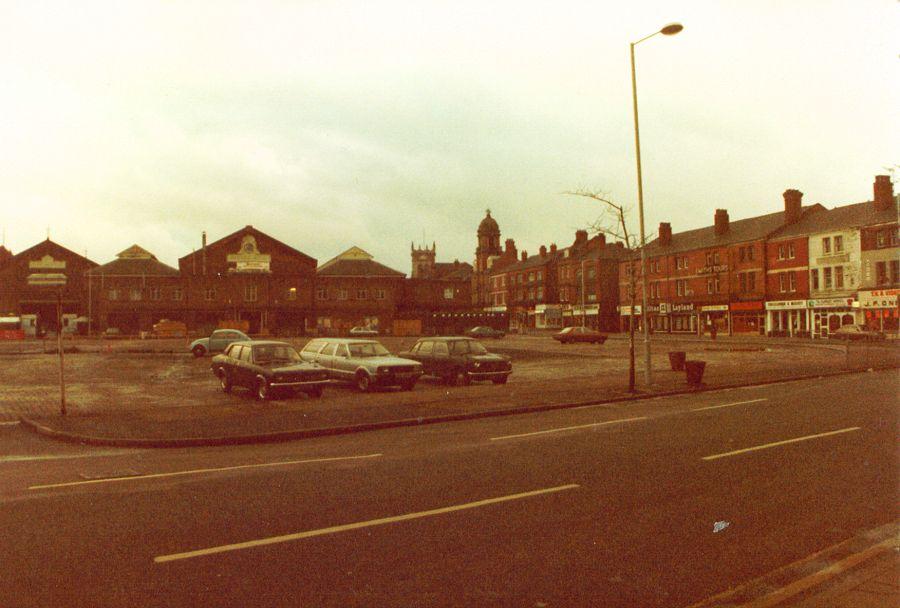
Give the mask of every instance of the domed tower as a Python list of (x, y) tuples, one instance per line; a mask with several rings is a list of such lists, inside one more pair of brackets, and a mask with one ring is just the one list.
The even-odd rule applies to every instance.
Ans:
[(488, 208), (485, 217), (478, 226), (477, 235), (478, 242), (476, 253), (472, 290), (473, 304), (477, 306), (490, 306), (489, 273), (489, 264), (491, 258), (502, 254), (500, 243), (501, 232), (495, 219), (491, 217), (491, 213)]
[(436, 245), (434, 241), (430, 250), (426, 245), (421, 248), (417, 248), (414, 244), (411, 244), (411, 255), (412, 267), (411, 278), (417, 278), (428, 279), (433, 278), (434, 274), (436, 255)]

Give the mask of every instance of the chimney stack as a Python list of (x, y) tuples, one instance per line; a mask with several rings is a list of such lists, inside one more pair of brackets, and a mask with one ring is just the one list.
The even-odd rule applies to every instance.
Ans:
[(795, 189), (788, 189), (783, 194), (785, 206), (785, 217), (784, 215), (785, 224), (791, 224), (796, 222), (800, 219), (803, 193)]
[(894, 203), (894, 198), (893, 185), (888, 175), (876, 175), (874, 185), (874, 207), (876, 211), (883, 211), (891, 208)]
[(521, 261), (525, 261), (526, 260), (528, 256), (527, 251), (523, 250), (521, 253)]
[(505, 253), (509, 256), (514, 259), (517, 257), (517, 250), (515, 244), (514, 239), (506, 239), (505, 244)]
[(543, 245), (542, 245), (539, 250), (541, 257), (546, 257), (547, 253), (547, 247)]
[(207, 273), (207, 262), (206, 258), (207, 252), (207, 236), (205, 230), (202, 233), (202, 274), (205, 276)]
[(596, 239), (597, 246), (600, 250), (601, 249), (605, 248), (606, 244), (606, 236), (604, 233), (600, 233), (595, 237)]
[(716, 209), (714, 219), (715, 233), (717, 236), (721, 236), (727, 233), (729, 229), (729, 218), (727, 210), (723, 209)]
[(667, 222), (661, 222), (659, 225), (659, 234), (658, 232), (659, 245), (665, 247), (671, 245), (672, 237), (672, 232), (671, 223)]
[(577, 246), (586, 243), (588, 236), (587, 230), (577, 230), (576, 233), (576, 239), (574, 244)]
[(552, 253), (556, 253), (557, 249), (557, 245), (555, 243), (551, 243), (550, 248), (550, 252)]

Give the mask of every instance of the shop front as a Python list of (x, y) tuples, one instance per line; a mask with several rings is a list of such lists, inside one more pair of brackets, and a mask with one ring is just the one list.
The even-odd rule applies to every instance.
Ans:
[(812, 337), (825, 338), (844, 325), (858, 324), (859, 305), (852, 296), (844, 298), (830, 298), (809, 300), (808, 305), (811, 318)]
[(752, 301), (748, 302), (733, 302), (729, 305), (730, 311), (732, 331), (733, 334), (753, 335), (765, 335), (765, 307), (763, 301)]
[(670, 331), (674, 333), (698, 333), (697, 313), (694, 303), (673, 303), (667, 306), (668, 312)]
[(543, 304), (535, 305), (534, 314), (535, 312), (535, 327), (541, 329), (552, 329), (561, 328), (563, 324), (563, 309), (561, 305)]
[(766, 335), (773, 337), (809, 336), (809, 317), (807, 309), (807, 300), (788, 300), (786, 301), (769, 301), (765, 302), (766, 316)]
[(664, 302), (662, 303), (648, 305), (648, 314), (651, 325), (650, 326), (651, 332), (664, 332), (668, 333), (670, 330), (670, 322), (668, 314), (669, 310), (669, 304)]
[(632, 306), (619, 306), (617, 307), (620, 317), (620, 331), (625, 332), (629, 331), (629, 324), (633, 321), (635, 332), (642, 331), (641, 326), (642, 316), (641, 314), (642, 310), (641, 305), (636, 305), (634, 308), (634, 319), (632, 320)]
[(700, 333), (714, 333), (730, 334), (729, 308), (728, 304), (717, 304), (713, 305), (704, 305), (700, 307)]
[(898, 310), (898, 296), (900, 289), (888, 289), (884, 290), (859, 291), (859, 304), (863, 314), (865, 325), (870, 329), (883, 332), (896, 334), (898, 330), (898, 321), (900, 321), (900, 310)]

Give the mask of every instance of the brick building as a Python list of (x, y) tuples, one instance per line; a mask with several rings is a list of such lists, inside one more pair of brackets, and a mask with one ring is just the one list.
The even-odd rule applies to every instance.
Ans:
[[(571, 246), (562, 250), (557, 261), (558, 286), (557, 286), (561, 326), (583, 325), (603, 331), (617, 331), (619, 324), (617, 308), (619, 303), (619, 265), (630, 253), (621, 242), (607, 244), (605, 235), (601, 233), (589, 239), (586, 231), (576, 231), (576, 240)], [(551, 245), (551, 253), (556, 251), (555, 245)]]
[(497, 258), (503, 255), (500, 245), (501, 232), (495, 219), (491, 217), (491, 213), (488, 208), (485, 218), (480, 222), (477, 231), (477, 245), (472, 280), (472, 303), (475, 307), (484, 308), (492, 306), (491, 297), (490, 279), (492, 266)]

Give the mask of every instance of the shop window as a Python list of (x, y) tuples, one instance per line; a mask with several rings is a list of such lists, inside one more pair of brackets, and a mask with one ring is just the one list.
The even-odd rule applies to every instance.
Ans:
[(827, 254), (831, 253), (831, 238), (829, 237), (826, 237), (822, 238), (822, 250), (824, 254)]

